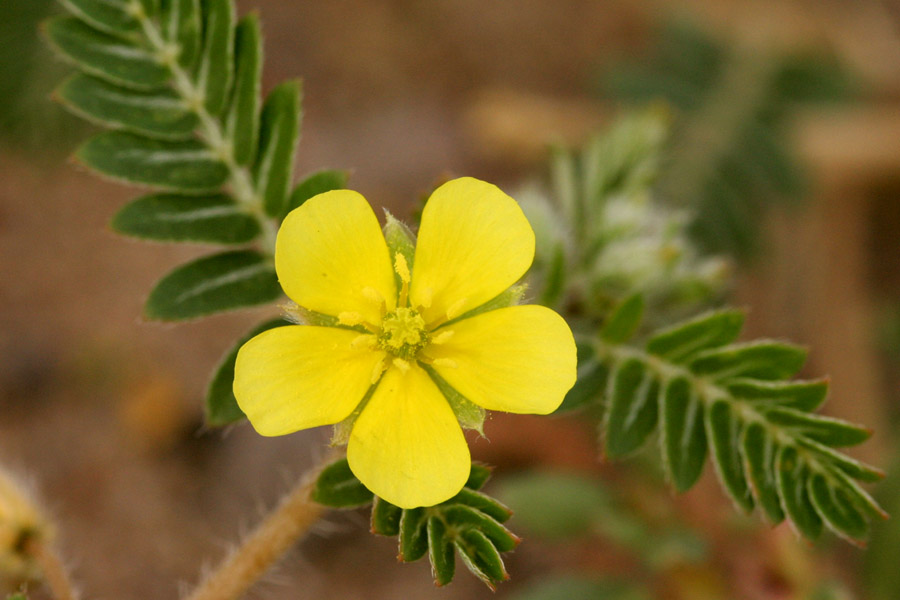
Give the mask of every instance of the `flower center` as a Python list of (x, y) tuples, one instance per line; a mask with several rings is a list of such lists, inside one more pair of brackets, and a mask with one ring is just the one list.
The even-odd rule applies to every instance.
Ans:
[(399, 307), (394, 311), (388, 314), (382, 319), (381, 331), (378, 335), (378, 346), (390, 354), (405, 360), (414, 360), (419, 351), (428, 344), (429, 340), (424, 319), (415, 309), (404, 307)]

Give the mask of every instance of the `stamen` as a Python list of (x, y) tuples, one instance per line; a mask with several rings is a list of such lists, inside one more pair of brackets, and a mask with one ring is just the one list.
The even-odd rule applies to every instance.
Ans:
[(433, 360), (432, 363), (434, 366), (443, 367), (454, 368), (458, 368), (457, 362), (451, 359), (447, 358), (439, 358)]
[(370, 349), (374, 348), (377, 344), (377, 340), (376, 336), (368, 334), (362, 334), (355, 338), (351, 341), (350, 346), (354, 349)]
[(410, 363), (403, 359), (396, 357), (393, 360), (393, 365), (397, 367), (403, 374), (407, 373), (410, 369)]
[(383, 356), (378, 362), (375, 366), (372, 372), (371, 377), (371, 384), (373, 385), (377, 383), (381, 377), (382, 373), (387, 369), (386, 359), (387, 358)]
[(382, 294), (374, 288), (370, 286), (365, 286), (361, 291), (364, 297), (371, 302), (380, 307), (381, 313), (383, 316), (386, 312), (386, 301)]
[(355, 326), (361, 324), (364, 320), (362, 313), (346, 311), (348, 312), (341, 312), (338, 316), (338, 323), (344, 325), (351, 326)]
[(446, 311), (446, 317), (448, 321), (453, 319), (462, 314), (463, 310), (468, 298), (461, 298), (461, 299), (452, 304)]
[(454, 330), (444, 330), (437, 335), (431, 339), (431, 344), (439, 345), (443, 344), (449, 340), (454, 334)]
[(404, 255), (398, 252), (395, 256), (394, 267), (402, 282), (409, 283), (411, 279), (409, 267)]

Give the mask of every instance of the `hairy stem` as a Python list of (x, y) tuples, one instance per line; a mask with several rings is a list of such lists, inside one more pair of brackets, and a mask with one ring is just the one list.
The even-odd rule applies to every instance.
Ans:
[(25, 544), (24, 550), (35, 562), (40, 568), (47, 584), (56, 600), (77, 600), (79, 596), (59, 555), (43, 541), (33, 537), (28, 540)]
[(311, 493), (320, 472), (336, 458), (336, 453), (330, 453), (306, 474), (297, 485), (284, 496), (278, 505), (215, 570), (209, 574), (185, 600), (232, 600), (238, 598), (281, 558), (286, 551), (304, 535), (312, 524), (320, 518), (326, 508), (311, 499)]

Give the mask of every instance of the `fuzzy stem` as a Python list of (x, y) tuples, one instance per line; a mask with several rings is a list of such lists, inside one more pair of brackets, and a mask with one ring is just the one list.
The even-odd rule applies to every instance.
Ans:
[(212, 572), (208, 574), (186, 600), (233, 600), (239, 597), (267, 571), (292, 545), (298, 541), (314, 522), (320, 518), (326, 508), (311, 499), (311, 493), (320, 472), (337, 457), (330, 452), (318, 465), (306, 473), (299, 483), (284, 496), (278, 505), (234, 551)]
[(40, 539), (32, 537), (25, 543), (24, 550), (35, 562), (40, 568), (47, 584), (56, 600), (77, 600), (79, 596), (60, 557), (53, 549)]

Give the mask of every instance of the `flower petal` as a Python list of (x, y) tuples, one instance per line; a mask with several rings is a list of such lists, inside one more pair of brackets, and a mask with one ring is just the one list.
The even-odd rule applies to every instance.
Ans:
[(410, 294), (412, 305), (424, 307), (423, 316), (428, 324), (447, 318), (453, 318), (494, 298), (521, 278), (530, 266), (534, 257), (535, 241), (533, 230), (516, 202), (494, 185), (471, 178), (454, 179), (439, 187), (428, 200), (423, 212), (414, 261)]
[(429, 346), (424, 352), (435, 360), (434, 368), (449, 384), (469, 400), (487, 409), (518, 413), (547, 414), (557, 409), (576, 379), (576, 350), (573, 335), (564, 319), (544, 306), (526, 305), (503, 308), (476, 315), (448, 326), (446, 331), (453, 331), (442, 343)]
[(310, 310), (337, 317), (342, 312), (358, 313), (369, 323), (378, 324), (382, 316), (379, 304), (362, 290), (371, 288), (386, 301), (388, 309), (393, 309), (396, 302), (396, 287), (388, 249), (376, 216), (363, 196), (351, 190), (335, 190), (315, 196), (290, 213), (282, 224), (276, 240), (275, 263), (278, 276), (285, 293), (296, 303)]
[(427, 374), (420, 367), (413, 365), (404, 373), (395, 367), (389, 368), (354, 425), (349, 442), (347, 455), (350, 467), (359, 480), (376, 495), (402, 508), (437, 505), (458, 493), (467, 480), (471, 465), (468, 447), (459, 424), (447, 401)]
[(350, 345), (360, 334), (354, 331), (336, 328), (309, 326), (283, 326), (261, 333), (243, 345), (237, 355), (233, 388), (238, 404), (258, 433), (265, 436), (283, 435), (302, 429), (336, 423), (349, 416), (363, 398), (371, 384), (372, 375), (384, 354), (370, 349), (356, 349)]

